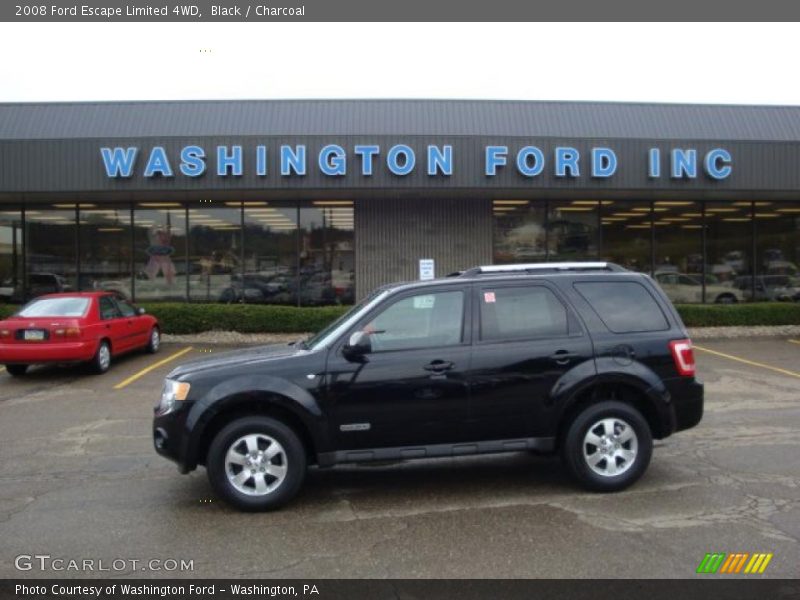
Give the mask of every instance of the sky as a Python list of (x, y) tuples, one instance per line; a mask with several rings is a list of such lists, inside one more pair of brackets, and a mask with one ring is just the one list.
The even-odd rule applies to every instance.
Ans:
[(415, 23), (175, 23), (159, 24), (87, 23), (69, 24), (1, 23), (0, 36), (0, 102), (33, 101), (324, 98), (458, 98), (536, 100), (578, 100), (800, 105), (800, 86), (797, 82), (800, 24), (661, 24)]

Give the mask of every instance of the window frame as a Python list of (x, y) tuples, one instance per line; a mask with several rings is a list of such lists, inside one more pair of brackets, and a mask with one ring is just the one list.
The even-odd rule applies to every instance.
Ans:
[[(652, 289), (642, 281), (637, 281), (630, 279), (619, 280), (603, 279), (592, 279), (573, 281), (571, 285), (575, 293), (584, 301), (607, 331), (615, 335), (644, 334), (663, 333), (669, 331), (673, 328), (673, 321), (668, 314), (658, 292), (664, 293), (663, 290), (658, 290)], [(590, 299), (581, 292), (578, 286), (584, 284), (597, 284), (595, 283), (612, 284), (616, 284), (625, 283), (639, 285), (650, 296), (662, 317), (664, 322), (665, 327), (658, 329), (639, 329), (627, 331), (617, 331), (611, 328), (607, 322), (600, 313)], [(659, 285), (656, 281), (653, 285)]]
[(358, 320), (353, 327), (349, 328), (337, 342), (335, 351), (338, 355), (343, 356), (343, 349), (352, 334), (363, 329), (366, 324), (398, 302), (410, 297), (452, 292), (461, 292), (463, 297), (461, 329), (461, 340), (458, 344), (430, 346), (416, 346), (407, 348), (378, 350), (372, 351), (367, 355), (385, 355), (394, 353), (433, 350), (440, 348), (458, 348), (472, 345), (472, 338), (471, 305), (472, 301), (471, 286), (466, 284), (463, 285), (444, 285), (427, 288), (416, 288), (390, 295)]
[[(123, 318), (120, 310), (113, 295), (103, 295), (97, 297), (98, 316), (100, 321), (110, 321), (116, 319)], [(104, 317), (102, 308), (101, 303), (103, 299), (108, 299), (117, 314), (113, 317)]]
[[(476, 346), (496, 344), (505, 344), (521, 342), (536, 342), (546, 340), (557, 340), (581, 337), (585, 334), (584, 330), (577, 316), (568, 303), (554, 286), (543, 280), (537, 280), (529, 282), (515, 281), (499, 281), (497, 285), (488, 285), (492, 282), (479, 282), (474, 285), (473, 298), (474, 313), (473, 322), (473, 329), (476, 333), (474, 337)], [(481, 297), (484, 291), (493, 291), (506, 288), (530, 288), (539, 287), (547, 289), (564, 308), (567, 320), (567, 332), (563, 335), (550, 335), (503, 338), (488, 340), (482, 339), (482, 324)]]

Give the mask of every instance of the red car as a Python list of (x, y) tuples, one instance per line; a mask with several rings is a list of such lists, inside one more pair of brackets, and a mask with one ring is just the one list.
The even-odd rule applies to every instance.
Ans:
[(27, 304), (11, 317), (0, 322), (0, 364), (5, 364), (8, 372), (14, 376), (23, 376), (31, 364), (44, 363), (90, 363), (98, 374), (108, 370), (112, 357), (137, 349), (144, 349), (154, 354), (160, 347), (160, 329), (157, 319), (112, 293), (106, 292), (84, 292), (51, 294), (39, 297)]

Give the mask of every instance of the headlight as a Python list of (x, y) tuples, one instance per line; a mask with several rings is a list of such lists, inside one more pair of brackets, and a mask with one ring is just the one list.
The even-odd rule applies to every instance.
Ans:
[(161, 416), (169, 413), (173, 411), (178, 401), (184, 401), (188, 396), (190, 388), (190, 384), (186, 382), (181, 382), (169, 379), (165, 379), (161, 397), (155, 408), (157, 415)]

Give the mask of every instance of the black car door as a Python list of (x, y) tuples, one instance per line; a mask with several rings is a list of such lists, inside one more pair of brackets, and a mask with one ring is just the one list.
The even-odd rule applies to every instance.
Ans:
[(470, 432), (474, 440), (493, 440), (530, 437), (549, 437), (553, 435), (552, 426), (553, 407), (548, 401), (554, 388), (568, 371), (582, 364), (588, 375), (595, 371), (591, 341), (576, 316), (552, 286), (543, 281), (532, 283), (484, 283), (476, 285), (474, 295), (474, 344), (469, 375), (471, 399)]
[[(468, 412), (468, 387), (465, 379), (469, 366), (471, 332), (468, 320), (469, 286), (449, 285), (401, 293), (378, 306), (339, 341), (330, 351), (327, 372), (327, 395), (334, 418), (332, 436), (339, 450), (448, 443), (463, 440), (464, 425)], [(362, 356), (347, 358), (342, 350), (349, 336), (356, 331), (368, 332), (372, 350)]]

